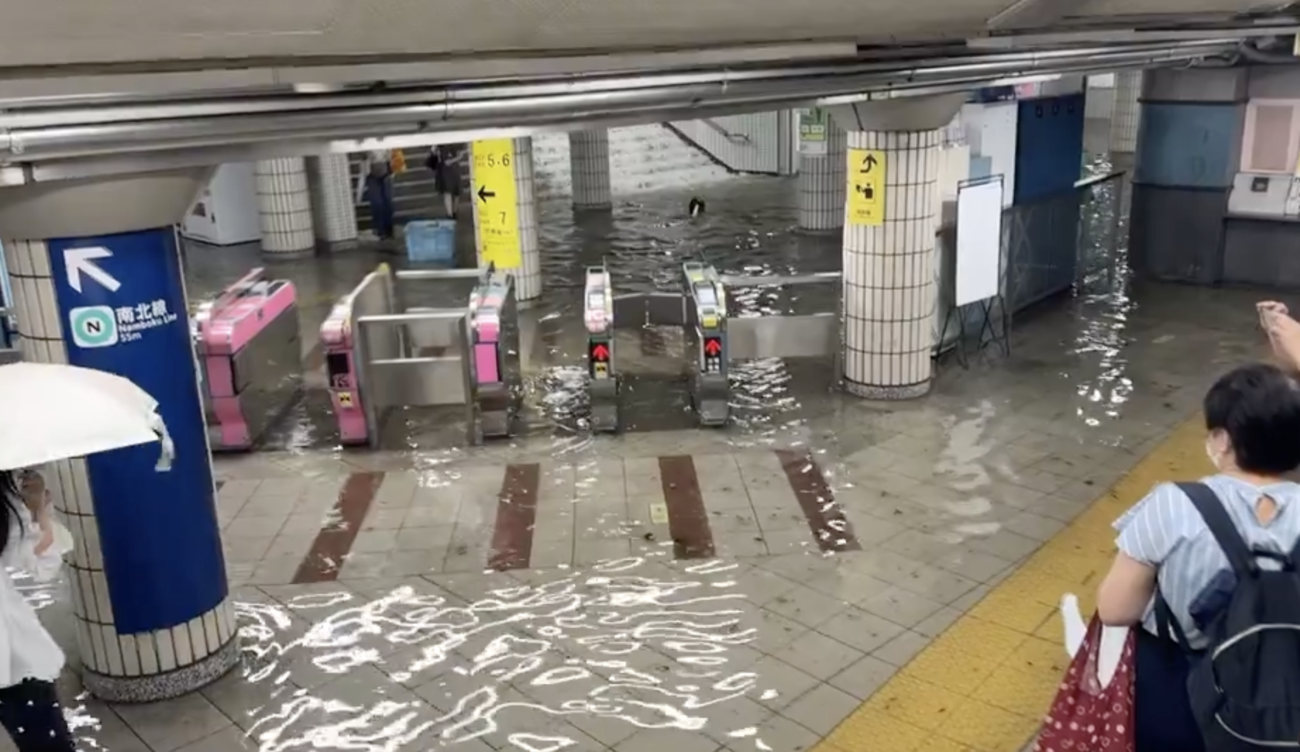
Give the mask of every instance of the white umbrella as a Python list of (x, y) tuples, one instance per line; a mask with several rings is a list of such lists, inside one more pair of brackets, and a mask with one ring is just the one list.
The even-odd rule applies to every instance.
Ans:
[(158, 470), (169, 469), (174, 448), (161, 418), (157, 413), (157, 401), (130, 380), (107, 372), (73, 366), (24, 362), (0, 366), (0, 458), (0, 471), (27, 468), (53, 461), (83, 456), (146, 443), (162, 442)]

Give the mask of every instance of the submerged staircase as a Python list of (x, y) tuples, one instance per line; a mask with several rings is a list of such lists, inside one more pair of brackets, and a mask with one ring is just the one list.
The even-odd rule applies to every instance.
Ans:
[[(649, 124), (610, 129), (611, 188), (615, 196), (671, 189), (685, 189), (733, 179), (735, 174), (697, 146), (683, 139), (667, 125)], [(422, 147), (402, 150), (408, 169), (394, 177), (395, 220), (399, 225), (409, 221), (444, 217), (442, 203), (434, 188), (434, 174), (424, 165), (429, 151)], [(567, 133), (545, 133), (533, 137), (535, 189), (540, 203), (566, 200), (573, 194)], [(365, 231), (374, 228), (368, 202), (363, 198), (357, 202), (358, 229)], [(349, 163), (354, 192), (364, 170), (365, 154), (354, 154)], [(463, 164), (461, 211), (468, 211), (468, 198), (470, 190), (469, 163), (467, 159)]]

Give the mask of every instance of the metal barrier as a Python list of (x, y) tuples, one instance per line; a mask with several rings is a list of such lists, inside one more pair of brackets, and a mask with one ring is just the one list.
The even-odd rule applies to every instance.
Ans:
[[(841, 356), (840, 322), (837, 305), (826, 311), (800, 315), (787, 314), (781, 315), (735, 316), (729, 321), (730, 344), (730, 359), (735, 360), (750, 360), (772, 358)], [(729, 291), (747, 288), (772, 287), (791, 287), (809, 285), (834, 285), (835, 289), (827, 295), (831, 300), (838, 301), (842, 275), (839, 271), (803, 275), (751, 277), (728, 275), (721, 280)]]
[(588, 334), (587, 358), (593, 430), (605, 432), (619, 431), (621, 376), (615, 359), (614, 332), (618, 329), (640, 329), (649, 325), (682, 327), (693, 352), (689, 377), (692, 405), (701, 426), (719, 426), (728, 423), (730, 409), (727, 376), (727, 318), (724, 289), (720, 278), (712, 267), (694, 262), (683, 264), (683, 290), (679, 293), (654, 292), (614, 295), (607, 270), (602, 266), (588, 268), (584, 293), (584, 321)]
[[(395, 272), (383, 263), (333, 308), (320, 328), (329, 389), (343, 444), (379, 447), (381, 430), (390, 411), (395, 408), (464, 405), (469, 443), (480, 444), (485, 437), (510, 437), (518, 411), (522, 378), (519, 366), (518, 330), (513, 277), (494, 270), (415, 270)], [(402, 284), (418, 280), (461, 281), (465, 287), (455, 295), (465, 304), (446, 308), (405, 306)]]
[[(1122, 223), (1124, 171), (1104, 173), (1077, 181), (1072, 190), (1003, 209), (1002, 288), (1010, 324), (1021, 311), (1072, 288), (1080, 292), (1108, 291), (1124, 283), (1125, 237)], [(949, 223), (938, 230), (936, 279), (938, 297), (934, 321), (935, 355), (954, 347), (960, 335), (976, 336), (981, 326), (977, 310), (970, 309), (960, 327), (944, 328), (952, 312), (955, 295), (956, 254), (956, 226)]]
[(264, 269), (258, 267), (224, 290), (214, 299), (198, 304), (190, 321), (212, 451), (239, 451), (251, 449), (258, 438), (296, 401), (302, 390), (302, 352), (295, 286), (288, 280), (268, 279)]

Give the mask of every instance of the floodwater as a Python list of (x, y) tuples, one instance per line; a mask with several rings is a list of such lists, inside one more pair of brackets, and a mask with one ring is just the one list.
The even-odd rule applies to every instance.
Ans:
[[(778, 275), (839, 270), (841, 251), (840, 233), (809, 234), (797, 230), (796, 184), (793, 178), (741, 178), (694, 191), (706, 197), (709, 211), (693, 219), (687, 216), (688, 193), (666, 192), (619, 198), (612, 210), (575, 212), (567, 203), (553, 203), (541, 208), (543, 296), (520, 307), (525, 378), (522, 435), (550, 435), (570, 443), (586, 437), (585, 344), (581, 306), (586, 267), (606, 264), (616, 292), (682, 291), (682, 263), (701, 260), (725, 274)], [(617, 367), (623, 380), (624, 428), (631, 431), (686, 429), (695, 425), (686, 384), (687, 353), (681, 330), (647, 326), (643, 332), (620, 334)], [(831, 409), (830, 358), (802, 362), (760, 361), (732, 365), (733, 430), (767, 433), (792, 420), (805, 420)], [(380, 262), (409, 268), (404, 256), (371, 248), (318, 259), (271, 265), (272, 272), (293, 280), (298, 288), (303, 341), (314, 344), (317, 328), (329, 307)], [(321, 381), (309, 377), (306, 396), (285, 393), (286, 414), (262, 439), (263, 449), (328, 449), (338, 446), (338, 433)], [(459, 446), (466, 440), (462, 408), (411, 408), (392, 410), (383, 422), (382, 448), (397, 450), (427, 451)], [(731, 315), (832, 312), (839, 305), (837, 284), (813, 284), (801, 289), (747, 288), (728, 298)], [(185, 254), (191, 299), (206, 297), (260, 262), (249, 248), (209, 248), (190, 243)], [(409, 306), (448, 307), (465, 304), (448, 293), (445, 282), (402, 282), (401, 295)], [(473, 225), (462, 218), (458, 236), (462, 266), (472, 265)], [(308, 355), (308, 368), (319, 368), (319, 356)]]
[[(448, 747), (475, 752), (709, 750), (789, 752), (801, 747), (762, 722), (797, 691), (766, 657), (808, 631), (759, 607), (794, 583), (763, 573), (748, 560), (674, 561), (669, 548), (580, 569), (412, 577), (408, 579), (244, 588), (234, 593), (244, 653), (241, 667), (201, 695), (238, 727), (195, 751), (340, 749), (391, 752)], [(902, 438), (888, 459), (941, 484), (907, 486), (890, 505), (890, 524), (914, 527), (952, 546), (994, 535), (1009, 515), (1008, 482), (1033, 485), (1030, 463), (1059, 461), (1051, 442), (1073, 441), (1099, 458), (1133, 454), (1172, 408), (1161, 400), (1184, 400), (1206, 364), (1234, 363), (1249, 353), (1249, 336), (1222, 334), (1246, 299), (1221, 299), (1186, 288), (1137, 304), (1122, 273), (1087, 281), (1074, 300), (1010, 360), (942, 382), (932, 398), (884, 410), (832, 394), (828, 364), (755, 363), (738, 367), (732, 383), (737, 423), (726, 430), (736, 444), (816, 426), (824, 432), (813, 447), (843, 500), (866, 488), (885, 497), (868, 454), (880, 437)], [(621, 203), (610, 215), (577, 215), (562, 206), (544, 211), (545, 295), (528, 309), (539, 343), (527, 384), (530, 430), (551, 433), (554, 451), (587, 447), (581, 424), (579, 302), (583, 267), (605, 260), (621, 290), (676, 289), (679, 263), (700, 258), (729, 273), (788, 274), (838, 269), (839, 237), (795, 233), (792, 182), (757, 178), (708, 192), (709, 213), (686, 220), (682, 195), (647, 196)], [(83, 695), (70, 676), (66, 706), (85, 749), (136, 752), (144, 747), (117, 714), (136, 729), (198, 728), (204, 721), (192, 704), (111, 709)], [(369, 252), (272, 267), (299, 284), (305, 335), (309, 337), (331, 302), (386, 256)], [(674, 396), (672, 353), (635, 362), (654, 377), (634, 382), (633, 423), (642, 430), (689, 425), (683, 395)], [(272, 435), (272, 445), (297, 451), (336, 444), (311, 391)], [(190, 247), (191, 293), (202, 296), (258, 262), (245, 251)], [(755, 293), (738, 301), (748, 311), (778, 312), (834, 306), (833, 292)], [(418, 416), (396, 416), (398, 448), (437, 452), (455, 439)], [(71, 622), (62, 585), (36, 585), (20, 577), (19, 586), (48, 614), (51, 627), (66, 631)], [(816, 567), (845, 566), (844, 584), (859, 584), (869, 570), (848, 570), (853, 556), (821, 557), (811, 545), (808, 555), (791, 554), (804, 583)], [(182, 745), (143, 740), (169, 752)], [(844, 411), (843, 421), (821, 420)]]
[[(648, 750), (662, 745), (666, 730), (700, 734), (734, 749), (774, 750), (757, 726), (766, 713), (744, 712), (763, 704), (792, 701), (756, 667), (759, 620), (737, 578), (748, 567), (723, 560), (677, 562), (666, 552), (599, 563), (584, 571), (556, 571), (515, 580), (505, 575), (420, 579), (244, 589), (235, 603), (243, 656), (241, 666), (202, 694), (237, 726), (202, 750), (248, 749), (275, 752), (303, 749), (343, 749), (382, 752), (450, 747), (463, 750), (509, 749), (524, 752), (603, 749), (650, 730)], [(71, 673), (65, 679), (65, 709), (84, 749), (129, 752), (139, 749), (113, 728), (114, 712), (77, 689)], [(141, 735), (198, 724), (212, 720), (194, 712), (191, 705), (178, 704), (168, 718), (167, 705), (134, 706), (154, 715)], [(37, 585), (20, 575), (17, 584), (38, 608), (56, 610), (60, 585)], [(125, 719), (134, 720), (130, 706), (116, 706)]]

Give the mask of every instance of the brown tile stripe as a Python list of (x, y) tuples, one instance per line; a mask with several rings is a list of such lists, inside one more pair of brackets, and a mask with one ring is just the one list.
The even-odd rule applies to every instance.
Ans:
[(349, 553), (384, 476), (381, 472), (357, 472), (350, 475), (339, 492), (338, 499), (333, 509), (333, 521), (319, 531), (309, 552), (300, 565), (293, 579), (294, 584), (335, 581), (343, 562)]
[(675, 558), (680, 559), (714, 558), (716, 550), (693, 461), (690, 456), (668, 456), (658, 458), (663, 494), (668, 513), (670, 534), (673, 541)]
[(488, 564), (489, 568), (499, 571), (528, 568), (530, 564), (540, 479), (540, 468), (538, 464), (512, 464), (507, 466), (498, 500), (497, 511)]
[(807, 520), (810, 529), (822, 552), (861, 551), (861, 546), (825, 478), (819, 465), (810, 455), (790, 450), (776, 450), (777, 455), (790, 485)]

